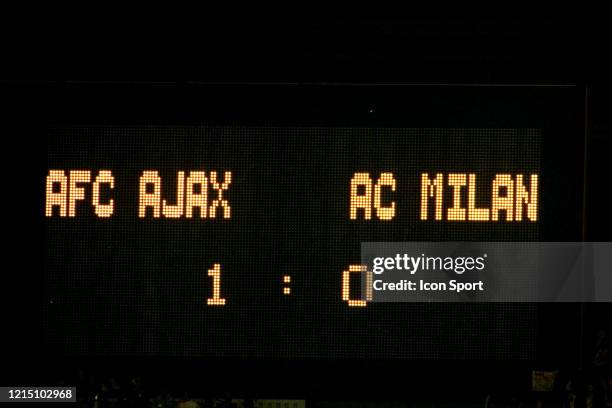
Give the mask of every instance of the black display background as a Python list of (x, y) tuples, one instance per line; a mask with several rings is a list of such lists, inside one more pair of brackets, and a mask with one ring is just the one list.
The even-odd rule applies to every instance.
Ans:
[[(304, 359), (270, 358), (116, 356), (68, 355), (56, 352), (41, 323), (45, 302), (44, 272), (48, 251), (44, 211), (44, 181), (47, 171), (48, 143), (44, 143), (51, 129), (80, 126), (222, 125), (395, 127), (542, 128), (542, 183), (548, 190), (541, 195), (540, 239), (550, 240), (574, 240), (581, 239), (584, 120), (584, 89), (580, 87), (385, 86), (228, 84), (218, 85), (179, 82), (157, 83), (61, 82), (46, 84), (17, 84), (6, 89), (12, 108), (7, 115), (11, 136), (9, 140), (10, 192), (22, 201), (9, 200), (18, 210), (9, 217), (8, 254), (9, 266), (4, 276), (6, 322), (13, 329), (3, 332), (6, 342), (2, 376), (5, 384), (47, 384), (64, 382), (83, 369), (100, 377), (144, 375), (151, 390), (171, 389), (218, 393), (224, 390), (260, 396), (322, 398), (354, 398), (395, 399), (440, 397), (456, 400), (460, 396), (483, 395), (483, 390), (529, 389), (533, 367), (573, 371), (588, 364), (591, 341), (586, 337), (605, 314), (597, 305), (557, 304), (537, 305), (536, 361), (465, 360), (349, 358)], [(606, 236), (606, 220), (599, 185), (605, 178), (605, 142), (594, 140), (590, 164), (590, 239)], [(408, 125), (404, 112), (413, 112)], [(599, 119), (605, 117), (599, 104)], [(490, 112), (506, 112), (499, 117)]]
[[(393, 357), (535, 360), (558, 358), (568, 344), (546, 342), (554, 330), (539, 331), (542, 324), (561, 329), (543, 306), (521, 305), (372, 305), (362, 310), (351, 310), (339, 300), (340, 270), (359, 260), (359, 242), (375, 240), (580, 240), (581, 232), (583, 122), (581, 90), (575, 87), (319, 86), (227, 86), (107, 85), (56, 86), (51, 88), (49, 167), (101, 169), (116, 159), (117, 200), (124, 200), (111, 220), (49, 218), (45, 253), (50, 255), (46, 270), (51, 277), (49, 313), (50, 349), (53, 353), (187, 355), (255, 357), (310, 357), (389, 358)], [(420, 171), (472, 171), (488, 173), (537, 171), (531, 147), (517, 141), (532, 137), (537, 147), (538, 131), (517, 131), (503, 138), (494, 131), (477, 136), (492, 139), (477, 147), (494, 151), (495, 156), (474, 155), (475, 137), (463, 144), (442, 142), (438, 155), (410, 150), (408, 131), (375, 132), (375, 128), (541, 129), (541, 220), (538, 233), (530, 224), (455, 224), (417, 221), (418, 195), (403, 186), (413, 186)], [(177, 170), (234, 170), (234, 181), (229, 190), (234, 216), (228, 221), (166, 220), (137, 219), (137, 176), (146, 167), (158, 169), (169, 187)], [(392, 223), (348, 221), (348, 182), (355, 171), (393, 171), (398, 179), (398, 216)], [(362, 128), (339, 137), (334, 131), (232, 131), (223, 135), (224, 144), (208, 142), (210, 131), (160, 131), (158, 126), (208, 126), (231, 125), (250, 126), (347, 127)], [(230, 303), (224, 310), (209, 310), (203, 305), (209, 280), (204, 273), (212, 263), (203, 247), (232, 256), (223, 262), (223, 289)], [(289, 300), (281, 295), (281, 275), (292, 269), (294, 296)], [(399, 329), (393, 325), (408, 315), (418, 323)], [(203, 231), (223, 239), (211, 241), (202, 237)], [(148, 126), (122, 133), (121, 126)], [(198, 150), (188, 150), (186, 141), (197, 141)], [(429, 143), (436, 138), (424, 133), (419, 137)], [(227, 278), (234, 269), (243, 279)], [(516, 158), (531, 157), (527, 167)], [(253, 278), (245, 270), (258, 271)], [(72, 155), (60, 154), (66, 148)]]
[[(45, 196), (39, 181), (45, 178), (46, 145), (47, 123), (63, 118), (69, 123), (90, 119), (102, 123), (129, 118), (141, 122), (192, 118), (204, 104), (190, 81), (254, 81), (396, 83), (579, 84), (576, 101), (582, 100), (583, 89), (587, 89), (588, 165), (584, 239), (610, 240), (610, 224), (607, 183), (611, 143), (608, 26), (601, 13), (538, 13), (507, 9), (465, 13), (437, 11), (427, 16), (419, 12), (397, 13), (387, 18), (370, 11), (362, 16), (347, 14), (314, 18), (302, 13), (237, 16), (201, 13), (173, 15), (164, 7), (163, 14), (144, 16), (142, 7), (132, 15), (128, 9), (98, 8), (78, 17), (71, 12), (46, 13), (30, 31), (16, 27), (9, 43), (2, 95), (5, 99), (3, 117), (10, 125), (3, 134), (9, 210), (5, 244), (7, 263), (3, 274), (4, 352), (0, 375), (6, 383), (47, 385), (53, 379), (67, 379), (81, 367), (100, 376), (144, 374), (151, 389), (193, 390), (198, 393), (228, 390), (256, 395), (382, 400), (447, 399), (456, 404), (461, 396), (474, 395), (480, 401), (493, 390), (530, 389), (531, 371), (534, 367), (583, 372), (591, 365), (592, 349), (600, 328), (610, 327), (610, 304), (542, 305), (538, 327), (538, 349), (550, 358), (516, 367), (504, 363), (388, 361), (341, 360), (306, 362), (291, 360), (244, 361), (225, 358), (216, 361), (197, 359), (58, 357), (50, 355), (39, 327), (42, 298), (42, 260), (46, 258), (44, 222), (40, 208)], [(261, 118), (290, 113), (289, 105), (267, 103), (279, 93), (259, 91), (256, 104), (235, 114), (244, 118), (249, 109)], [(551, 224), (559, 234), (583, 215), (565, 212), (573, 206), (550, 196), (551, 205), (563, 207)], [(370, 102), (360, 98), (347, 102), (355, 117), (372, 119), (374, 115), (366, 115)], [(570, 172), (559, 159), (547, 185), (558, 182), (553, 175), (571, 173), (578, 178), (580, 164), (569, 162)], [(559, 144), (548, 144), (549, 148), (568, 154), (580, 140), (561, 136)], [(553, 96), (541, 106), (566, 104)], [(174, 96), (189, 90), (193, 96), (190, 101)], [(50, 45), (44, 52), (34, 52), (41, 43)], [(544, 154), (543, 158), (568, 157), (563, 154)], [(250, 102), (234, 100), (234, 107)], [(47, 78), (59, 85), (46, 86)], [(339, 113), (343, 106), (332, 107)], [(571, 193), (580, 198), (581, 191)]]

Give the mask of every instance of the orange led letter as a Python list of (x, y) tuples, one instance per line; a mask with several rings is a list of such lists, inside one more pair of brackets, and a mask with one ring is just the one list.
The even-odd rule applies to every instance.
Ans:
[(527, 218), (531, 221), (537, 221), (538, 211), (538, 175), (533, 174), (530, 178), (530, 192), (527, 192), (523, 182), (523, 175), (517, 175), (515, 184), (516, 188), (515, 219), (517, 221), (522, 221), (524, 204), (527, 208)]
[[(504, 210), (506, 214), (506, 221), (513, 221), (514, 205), (514, 184), (511, 175), (505, 174), (497, 174), (492, 184), (492, 210), (491, 219), (494, 221), (498, 221), (500, 210)], [(500, 195), (500, 188), (504, 188), (506, 192), (505, 196)]]
[(466, 219), (466, 209), (461, 207), (461, 187), (465, 187), (467, 180), (466, 174), (448, 174), (448, 184), (453, 187), (453, 207), (447, 210), (447, 216), (448, 220), (457, 221), (462, 221)]
[(396, 183), (392, 173), (382, 173), (374, 189), (374, 203), (376, 210), (377, 217), (382, 220), (390, 220), (394, 218), (395, 214), (395, 202), (391, 202), (390, 206), (384, 208), (381, 203), (381, 186), (389, 186), (394, 193), (396, 187)]
[(212, 203), (209, 209), (209, 214), (210, 218), (216, 218), (216, 207), (223, 207), (223, 218), (231, 218), (231, 208), (228, 203), (227, 200), (223, 199), (223, 191), (228, 189), (230, 183), (232, 179), (232, 172), (225, 172), (224, 177), (225, 181), (222, 183), (217, 183), (217, 175), (214, 171), (210, 173), (210, 182), (214, 189), (218, 191), (218, 195), (217, 199), (212, 201)]
[[(369, 173), (355, 173), (351, 181), (350, 196), (350, 219), (357, 219), (357, 210), (361, 208), (364, 210), (364, 219), (371, 219), (372, 186), (372, 182), (369, 176)], [(358, 194), (358, 189), (362, 185), (365, 189), (363, 195)]]
[(77, 186), (77, 183), (90, 183), (90, 171), (82, 171), (77, 170), (69, 172), (69, 196), (68, 217), (76, 217), (76, 201), (84, 200), (85, 196), (85, 192), (83, 187)]
[[(207, 218), (207, 180), (204, 172), (198, 171), (192, 171), (186, 181), (186, 218), (192, 218), (193, 214), (193, 208), (200, 208), (200, 218)], [(200, 193), (193, 192), (196, 185), (200, 187)]]
[(169, 205), (165, 199), (163, 200), (162, 205), (162, 212), (164, 217), (171, 218), (179, 218), (183, 215), (184, 195), (184, 185), (185, 177), (183, 171), (179, 171), (177, 178), (177, 194), (176, 205)]
[[(50, 170), (46, 180), (46, 196), (45, 215), (48, 217), (53, 217), (53, 207), (59, 207), (60, 217), (65, 217), (67, 212), (68, 184), (68, 180), (63, 170)], [(58, 192), (54, 192), (54, 188), (55, 184), (59, 186)]]
[(95, 212), (98, 217), (106, 218), (112, 216), (114, 209), (114, 203), (113, 199), (110, 199), (108, 204), (102, 204), (100, 201), (100, 184), (108, 184), (112, 190), (114, 187), (114, 178), (111, 171), (105, 170), (101, 170), (95, 180), (93, 185), (92, 200), (94, 206)]
[(428, 220), (428, 204), (429, 198), (435, 198), (435, 220), (442, 220), (443, 179), (443, 174), (438, 173), (433, 181), (429, 179), (428, 173), (423, 173), (421, 176), (421, 203), (420, 220)]
[[(158, 171), (144, 171), (142, 176), (140, 177), (139, 200), (139, 217), (143, 219), (146, 215), (146, 211), (149, 206), (153, 208), (153, 218), (159, 218), (161, 213), (161, 179), (158, 175)], [(153, 185), (153, 191), (150, 193), (147, 192), (147, 185)]]
[(475, 203), (476, 199), (476, 178), (475, 174), (469, 174), (468, 179), (468, 221), (489, 221), (490, 216), (490, 212), (488, 208), (477, 208)]

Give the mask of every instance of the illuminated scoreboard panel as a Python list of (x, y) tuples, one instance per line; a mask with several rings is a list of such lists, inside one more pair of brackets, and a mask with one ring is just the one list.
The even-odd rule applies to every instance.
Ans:
[(522, 360), (536, 358), (537, 308), (529, 304), (389, 304), (357, 302), (359, 282), (344, 273), (359, 266), (361, 241), (536, 241), (544, 238), (542, 220), (549, 198), (545, 165), (553, 167), (543, 150), (546, 128), (522, 127), (449, 127), (210, 125), (66, 125), (50, 127), (43, 206), (46, 229), (46, 315), (51, 350), (71, 354), (131, 354), (254, 357), (304, 357), (497, 359)]

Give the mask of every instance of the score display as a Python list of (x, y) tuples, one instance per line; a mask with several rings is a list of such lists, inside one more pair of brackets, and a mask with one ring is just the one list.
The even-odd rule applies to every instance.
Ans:
[[(283, 107), (266, 113), (253, 103), (260, 90), (218, 88), (201, 97), (214, 109), (197, 111), (193, 97), (187, 118), (174, 106), (164, 110), (150, 100), (131, 114), (127, 104), (111, 107), (105, 119), (67, 110), (49, 125), (46, 170), (40, 182), (44, 202), (40, 205), (46, 230), (45, 313), (50, 349), (66, 354), (195, 356), (222, 357), (485, 359), (529, 360), (537, 357), (538, 308), (532, 304), (376, 304), (359, 300), (360, 254), (361, 241), (529, 241), (574, 239), (581, 223), (571, 220), (580, 163), (558, 167), (579, 152), (555, 141), (567, 139), (580, 146), (579, 120), (566, 114), (576, 105), (541, 107), (542, 97), (558, 100), (554, 92), (534, 99), (533, 91), (438, 89), (424, 99), (422, 94), (404, 97), (367, 91), (322, 88), (306, 90), (272, 89), (296, 104), (266, 96), (267, 106)], [(368, 110), (354, 111), (354, 93), (362, 92)], [(239, 103), (222, 92), (246, 95)], [(382, 115), (372, 118), (372, 100)], [(162, 121), (153, 113), (164, 112)]]

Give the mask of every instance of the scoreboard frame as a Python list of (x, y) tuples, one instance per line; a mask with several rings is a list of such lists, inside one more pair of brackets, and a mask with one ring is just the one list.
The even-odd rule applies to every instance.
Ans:
[[(544, 128), (542, 146), (542, 187), (541, 193), (541, 241), (582, 241), (585, 236), (587, 126), (586, 121), (586, 89), (582, 86), (562, 84), (331, 84), (309, 83), (188, 83), (58, 82), (47, 84), (46, 128), (68, 126), (165, 126), (184, 125), (407, 127), (447, 126), (450, 122), (455, 126), (487, 128), (533, 126), (537, 122)], [(193, 382), (188, 373), (198, 372), (208, 385), (246, 391), (252, 386), (277, 392), (280, 386), (290, 397), (303, 388), (305, 381), (310, 381), (312, 395), (319, 396), (334, 388), (335, 394), (350, 397), (379, 395), (383, 389), (390, 398), (402, 397), (402, 381), (410, 381), (425, 394), (433, 391), (432, 381), (446, 382), (449, 394), (511, 381), (524, 386), (529, 381), (530, 369), (556, 367), (576, 368), (582, 364), (583, 355), (566, 352), (583, 348), (580, 330), (582, 308), (578, 304), (542, 304), (538, 312), (538, 358), (534, 361), (447, 361), (441, 360), (411, 361), (347, 359), (282, 359), (218, 358), (110, 357), (69, 357), (42, 353), (49, 368), (59, 361), (69, 361), (68, 366), (102, 366), (109, 370), (116, 365), (145, 367), (160, 378), (170, 378), (169, 372), (185, 372), (176, 377), (188, 383)], [(407, 119), (396, 104), (409, 94), (413, 106), (422, 96), (424, 109), (439, 103), (446, 109), (446, 117), (424, 118), (417, 113)], [(548, 113), (537, 119), (518, 112), (522, 101), (533, 98), (535, 105), (543, 100), (551, 105), (542, 108)], [(480, 120), (483, 110), (507, 108), (520, 120)], [(571, 129), (555, 140), (553, 131), (559, 126), (552, 114), (557, 109), (570, 115)], [(454, 109), (449, 107), (461, 100), (475, 102), (482, 110)], [(569, 200), (556, 201), (552, 192), (570, 188), (574, 191)], [(483, 106), (481, 100), (488, 97), (496, 101), (490, 107)], [(45, 269), (43, 256), (39, 270)]]

